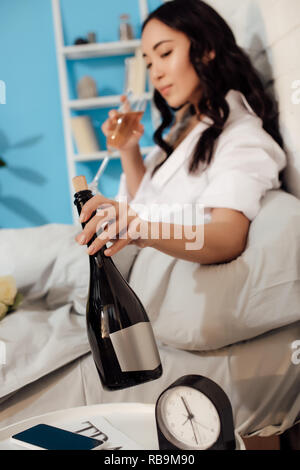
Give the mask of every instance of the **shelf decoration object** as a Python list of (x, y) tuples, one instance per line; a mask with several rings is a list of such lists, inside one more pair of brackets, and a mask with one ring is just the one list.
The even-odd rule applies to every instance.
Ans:
[(88, 40), (84, 38), (78, 37), (80, 38), (78, 38), (74, 41), (74, 45), (81, 45), (88, 44)]
[(72, 126), (73, 134), (76, 144), (77, 149), (79, 153), (87, 154), (95, 152), (99, 152), (99, 146), (92, 123), (90, 117), (85, 115), (80, 116), (72, 117)]
[(135, 52), (135, 56), (125, 59), (125, 90), (131, 91), (133, 96), (139, 98), (145, 93), (146, 85), (146, 69), (145, 62), (143, 58), (141, 49), (142, 48), (138, 47)]
[(120, 41), (126, 40), (125, 41), (134, 39), (133, 29), (129, 21), (130, 16), (127, 14), (124, 14), (120, 15), (119, 37)]
[(77, 94), (79, 99), (86, 99), (93, 98), (98, 96), (97, 86), (95, 81), (92, 77), (88, 76), (83, 76), (79, 81), (77, 85)]
[(94, 32), (89, 32), (87, 36), (88, 42), (91, 43), (96, 43), (96, 33)]

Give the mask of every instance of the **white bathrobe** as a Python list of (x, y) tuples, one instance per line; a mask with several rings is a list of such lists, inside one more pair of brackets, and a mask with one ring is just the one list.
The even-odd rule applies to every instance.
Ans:
[(216, 141), (213, 156), (210, 164), (205, 170), (201, 161), (197, 172), (189, 175), (188, 168), (196, 144), (200, 136), (212, 121), (206, 117), (203, 121), (199, 122), (151, 178), (152, 169), (164, 158), (161, 148), (157, 146), (147, 155), (144, 161), (146, 168), (146, 172), (134, 198), (130, 196), (126, 182), (126, 175), (122, 173), (118, 193), (115, 199), (120, 200), (125, 198), (141, 217), (147, 219), (151, 218), (147, 209), (150, 205), (197, 204), (204, 208), (204, 219), (206, 223), (210, 221), (211, 208), (223, 207), (233, 209), (242, 212), (249, 220), (253, 220), (259, 211), (262, 198), (267, 190), (280, 188), (279, 173), (286, 165), (286, 157), (284, 152), (269, 134), (262, 128), (262, 121), (254, 112), (242, 92), (231, 90), (225, 95), (230, 108), (230, 113), (221, 134)]

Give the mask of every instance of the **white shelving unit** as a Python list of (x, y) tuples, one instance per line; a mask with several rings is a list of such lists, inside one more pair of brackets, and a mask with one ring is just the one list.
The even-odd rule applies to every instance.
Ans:
[[(90, 154), (86, 155), (84, 154), (74, 155), (74, 160), (77, 162), (82, 162), (100, 160), (105, 158), (108, 152), (104, 151), (100, 151)], [(153, 148), (152, 146), (148, 147), (143, 147), (141, 150), (143, 154), (144, 155), (145, 155), (150, 152)], [(120, 158), (120, 155), (118, 151), (116, 151), (111, 154), (110, 158)]]
[(80, 59), (85, 58), (104, 57), (123, 54), (129, 54), (134, 53), (136, 48), (140, 46), (140, 40), (136, 39), (136, 40), (117, 42), (97, 43), (81, 45), (71, 46), (66, 46), (62, 47), (62, 52), (67, 59)]
[[(69, 187), (74, 223), (79, 218), (73, 203), (73, 191), (72, 180), (76, 173), (76, 162), (85, 162), (99, 160), (99, 165), (101, 160), (106, 156), (106, 152), (102, 151), (86, 155), (74, 153), (73, 137), (71, 123), (72, 111), (79, 110), (85, 110), (101, 108), (108, 108), (120, 105), (120, 95), (107, 96), (88, 99), (80, 99), (70, 100), (69, 97), (67, 64), (67, 60), (72, 60), (125, 55), (134, 54), (136, 50), (140, 45), (141, 41), (138, 39), (126, 41), (121, 41), (70, 46), (65, 47), (61, 13), (60, 0), (52, 0), (52, 5), (55, 37), (60, 89), (66, 151), (69, 183)], [(148, 9), (147, 0), (138, 0), (140, 12), (141, 22), (148, 16)], [(152, 147), (143, 147), (141, 150), (143, 155), (148, 153)], [(145, 97), (150, 101), (152, 97), (152, 92), (145, 93)], [(154, 122), (157, 118), (152, 105), (152, 118)], [(120, 158), (119, 152), (115, 152), (110, 158)]]
[[(120, 95), (111, 95), (113, 96), (98, 97), (87, 99), (81, 99), (71, 100), (67, 103), (69, 108), (75, 110), (92, 109), (104, 107), (104, 108), (108, 107), (117, 106), (120, 104)], [(152, 96), (152, 92), (148, 92), (143, 95), (147, 100), (151, 100)]]

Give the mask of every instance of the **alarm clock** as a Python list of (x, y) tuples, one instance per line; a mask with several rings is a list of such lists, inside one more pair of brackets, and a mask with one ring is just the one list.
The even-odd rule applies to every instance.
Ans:
[(161, 393), (156, 401), (155, 414), (159, 446), (161, 450), (179, 449), (184, 450), (234, 450), (236, 446), (233, 417), (231, 404), (226, 394), (220, 386), (210, 379), (199, 375), (185, 375), (177, 380)]

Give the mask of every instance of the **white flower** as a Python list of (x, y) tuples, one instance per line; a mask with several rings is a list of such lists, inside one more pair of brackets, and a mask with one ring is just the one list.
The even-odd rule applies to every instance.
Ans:
[(7, 306), (13, 305), (15, 297), (17, 293), (17, 289), (15, 279), (11, 276), (4, 276), (0, 277), (0, 301), (1, 303), (6, 305)]
[(0, 303), (0, 320), (2, 320), (6, 314), (8, 309), (8, 307), (4, 304), (1, 302)]

